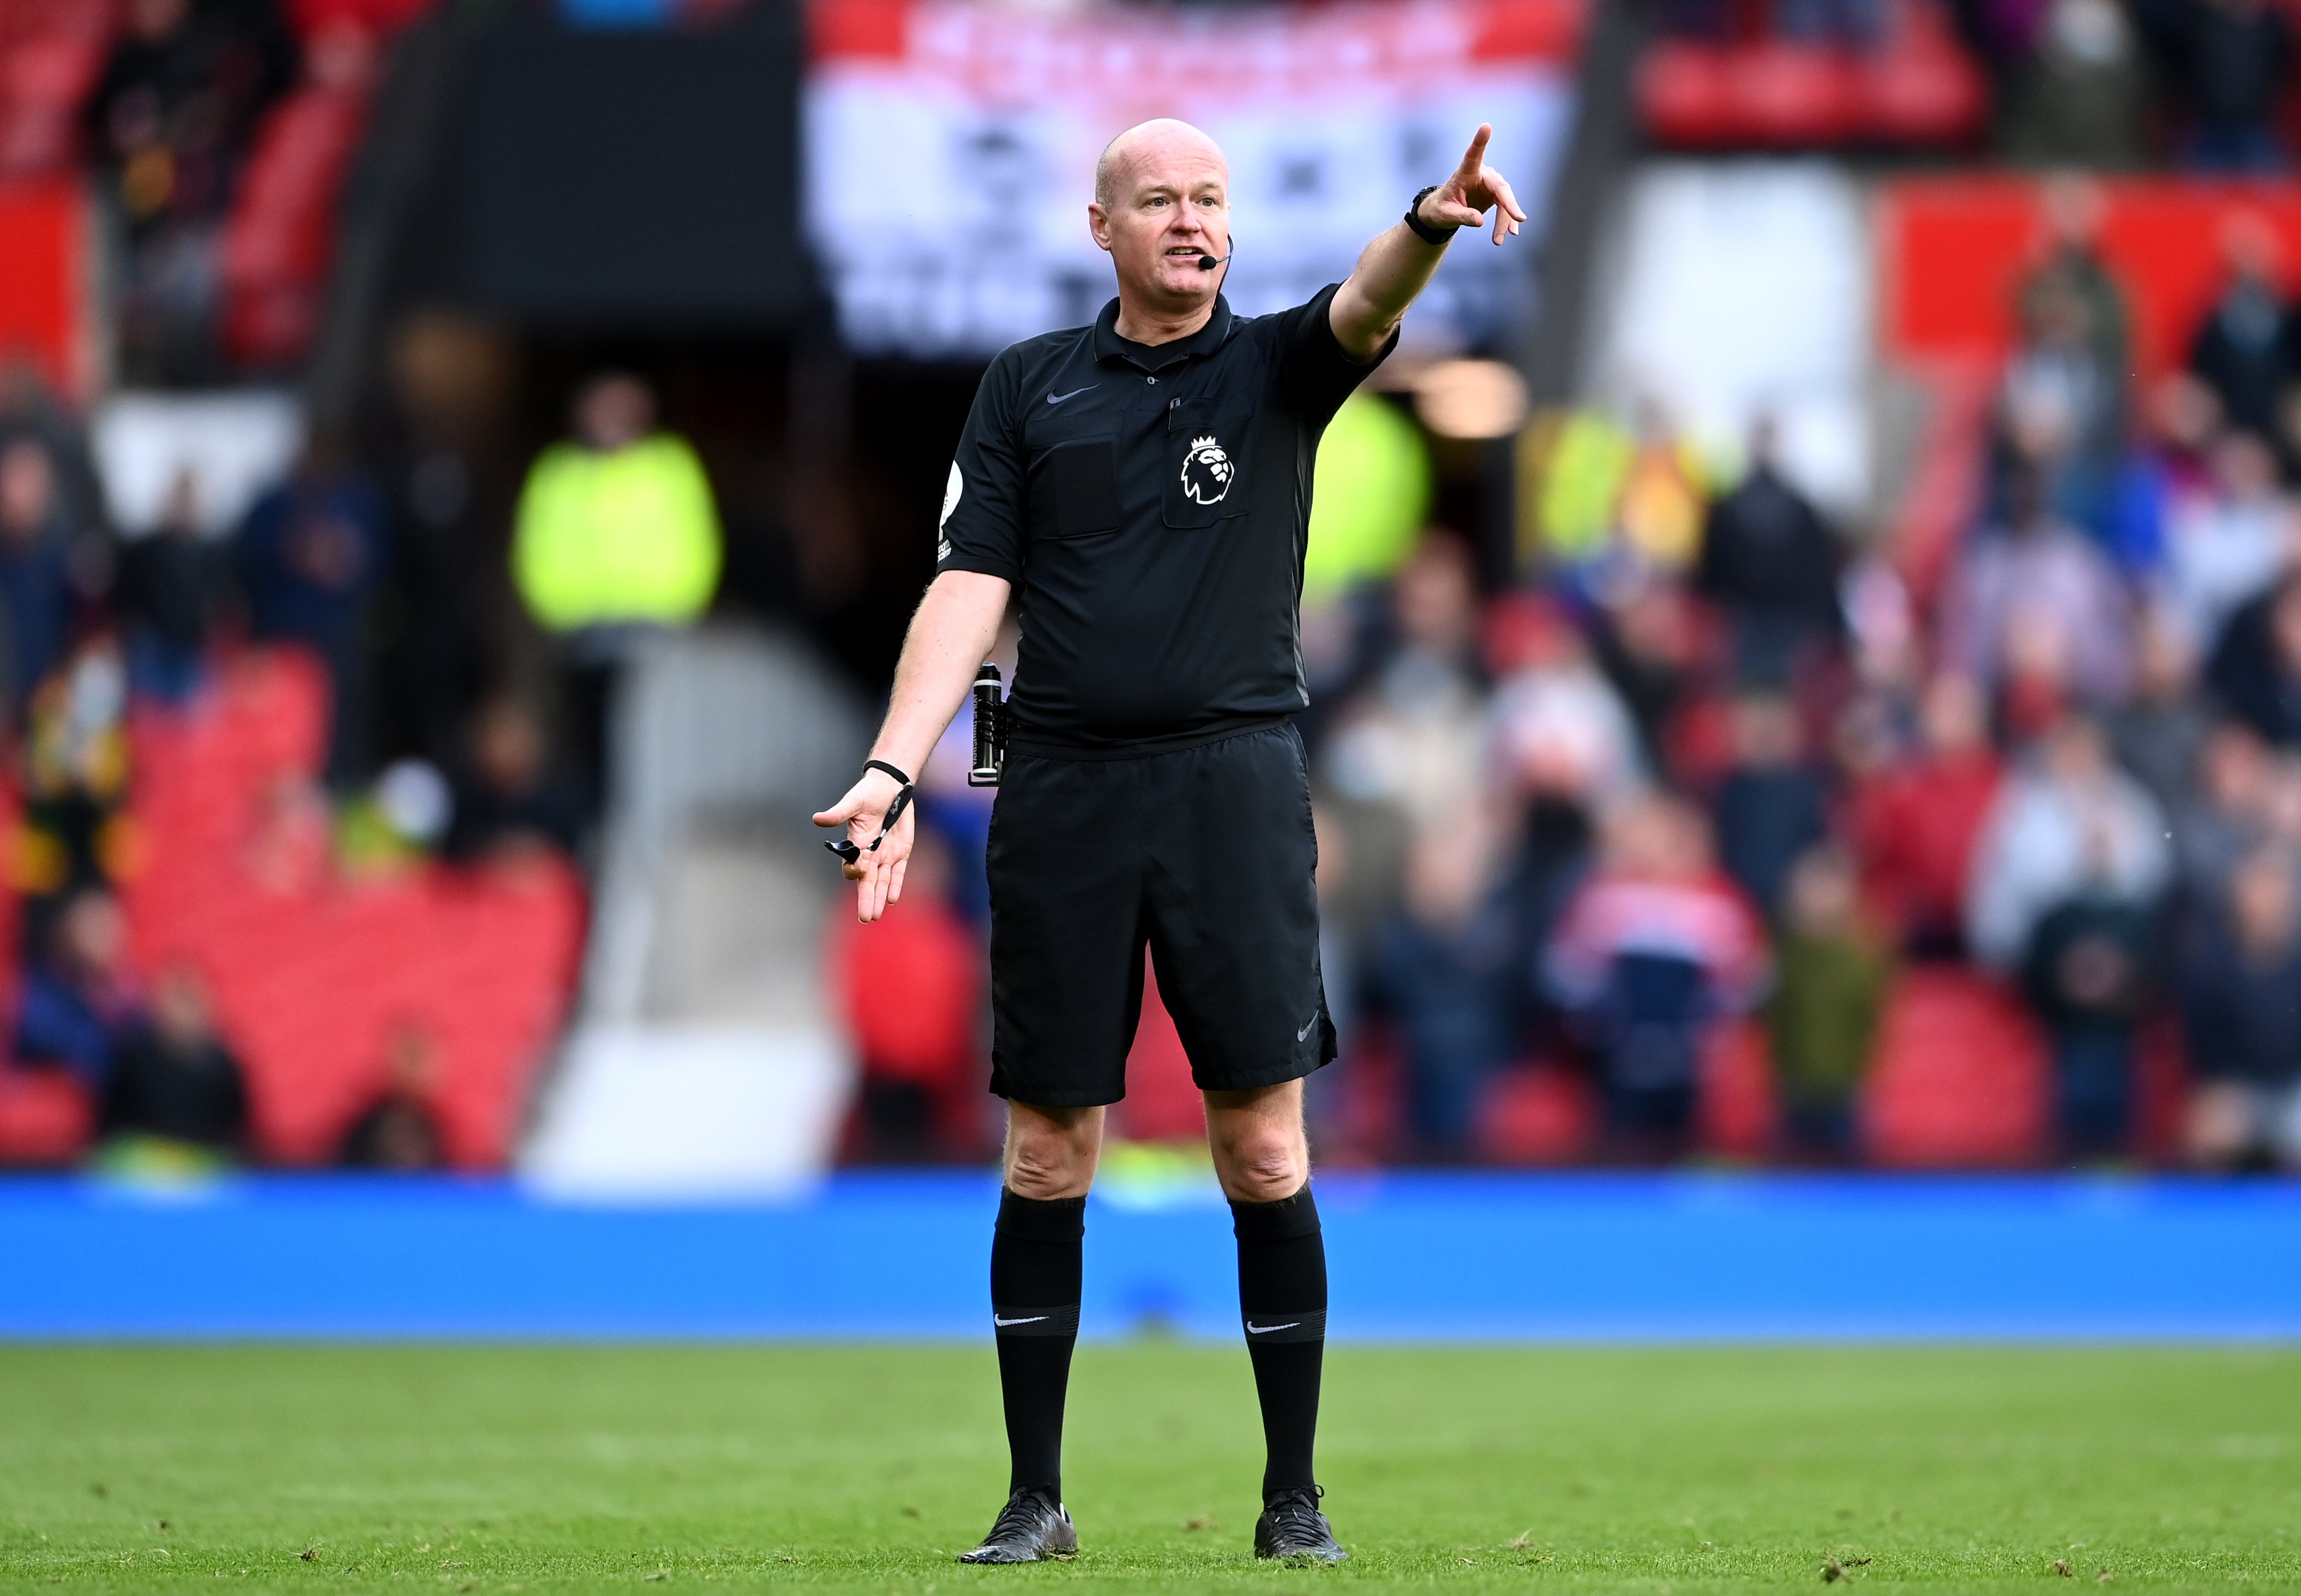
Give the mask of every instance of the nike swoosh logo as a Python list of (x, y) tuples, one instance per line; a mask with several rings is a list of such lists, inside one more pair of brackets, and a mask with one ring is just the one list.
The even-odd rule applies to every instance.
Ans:
[(1065, 394), (1058, 395), (1050, 391), (1047, 397), (1047, 402), (1051, 405), (1058, 405), (1069, 399), (1100, 386), (1100, 384), (1087, 386)]
[(1244, 1326), (1249, 1333), (1268, 1333), (1290, 1328), (1300, 1327), (1300, 1321), (1279, 1324), (1258, 1326), (1248, 1321)]
[(1314, 1015), (1311, 1019), (1297, 1033), (1297, 1042), (1306, 1040), (1311, 1028), (1317, 1024), (1318, 1015)]
[(994, 1314), (994, 1326), (1003, 1327), (1045, 1321), (1051, 1316), (1039, 1316), (1013, 1318), (1000, 1318)]

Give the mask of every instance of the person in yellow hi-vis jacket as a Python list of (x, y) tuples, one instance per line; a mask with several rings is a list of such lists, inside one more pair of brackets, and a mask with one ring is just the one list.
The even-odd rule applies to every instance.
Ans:
[(606, 773), (606, 728), (612, 680), (639, 636), (652, 628), (684, 625), (702, 614), (715, 593), (722, 564), (722, 531), (713, 495), (700, 462), (686, 440), (656, 427), (656, 397), (646, 382), (628, 372), (610, 372), (591, 377), (578, 391), (573, 407), (573, 439), (547, 447), (531, 468), (517, 509), (512, 553), (514, 581), (527, 609), (543, 630), (563, 640), (568, 730), (576, 773), (597, 794)]

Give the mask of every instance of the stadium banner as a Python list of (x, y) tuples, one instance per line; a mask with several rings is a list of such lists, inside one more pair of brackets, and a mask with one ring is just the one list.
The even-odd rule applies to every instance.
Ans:
[[(1085, 210), (1098, 153), (1118, 130), (1155, 116), (1182, 117), (1221, 143), (1231, 163), (1234, 249), (1225, 292), (1242, 314), (1279, 310), (1346, 276), (1367, 240), (1398, 218), (1413, 192), (1450, 172), (1480, 121), (1495, 127), (1487, 160), (1510, 180), (1530, 215), (1526, 243), (1538, 243), (1555, 169), (1568, 137), (1585, 0), (1360, 0), (1238, 8), (1130, 7), (1104, 1), (1060, 9), (978, 4), (966, 0), (821, 0), (810, 10), (811, 60), (804, 96), (807, 231), (836, 298), (842, 335), (858, 352), (957, 358), (986, 355), (1019, 338), (1091, 321), (1113, 292), (1110, 266), (1088, 233)], [(1435, 349), (1500, 347), (1531, 313), (1535, 248), (1456, 248), (1410, 322), (1409, 338)]]

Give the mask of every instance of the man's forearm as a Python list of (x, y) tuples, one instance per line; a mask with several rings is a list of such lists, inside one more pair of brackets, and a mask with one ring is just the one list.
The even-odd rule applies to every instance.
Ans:
[(1401, 221), (1371, 240), (1334, 300), (1330, 317), (1337, 339), (1348, 354), (1360, 360), (1372, 360), (1430, 280), (1445, 255), (1445, 246), (1427, 244)]
[(1002, 579), (974, 572), (951, 572), (940, 574), (929, 588), (910, 623), (898, 666), (888, 713), (870, 754), (918, 778), (928, 756), (968, 693), (980, 664), (994, 646), (1009, 593), (1009, 584)]

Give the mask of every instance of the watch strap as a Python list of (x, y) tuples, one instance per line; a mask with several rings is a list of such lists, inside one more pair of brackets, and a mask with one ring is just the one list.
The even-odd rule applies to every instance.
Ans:
[(1437, 190), (1440, 185), (1434, 184), (1427, 186), (1416, 193), (1406, 210), (1403, 219), (1405, 224), (1418, 238), (1434, 247), (1444, 247), (1459, 229), (1459, 224), (1434, 226), (1423, 221), (1418, 214), (1420, 205), (1427, 197)]

